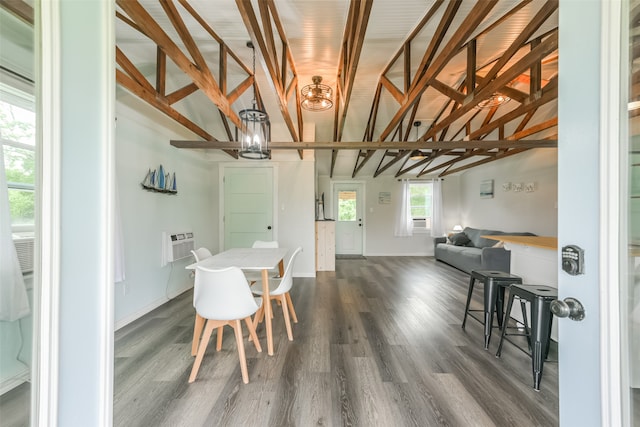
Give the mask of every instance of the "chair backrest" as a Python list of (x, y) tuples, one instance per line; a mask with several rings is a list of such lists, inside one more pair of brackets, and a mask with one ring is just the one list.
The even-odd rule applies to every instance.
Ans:
[(212, 256), (212, 254), (207, 248), (203, 247), (202, 247), (195, 250), (190, 250), (193, 255), (196, 261), (197, 262), (201, 261)]
[(223, 320), (229, 320), (242, 319), (255, 313), (259, 307), (254, 298), (244, 274), (238, 267), (231, 267), (223, 269), (209, 269), (197, 265), (194, 287), (194, 306), (198, 314), (206, 319)]
[(289, 259), (287, 264), (283, 275), (279, 285), (275, 290), (271, 291), (271, 295), (279, 295), (284, 293), (289, 292), (292, 286), (293, 278), (292, 276), (293, 272), (293, 265), (296, 258), (299, 253), (302, 252), (302, 247), (297, 247), (294, 251)]
[(257, 240), (253, 243), (252, 248), (278, 248), (279, 246), (278, 241), (265, 241)]

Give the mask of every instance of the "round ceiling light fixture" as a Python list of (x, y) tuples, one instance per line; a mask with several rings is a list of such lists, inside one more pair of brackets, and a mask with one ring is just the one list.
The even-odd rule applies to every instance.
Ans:
[(322, 76), (313, 76), (312, 78), (313, 84), (307, 85), (302, 88), (301, 93), (302, 96), (301, 107), (310, 111), (323, 111), (331, 108), (333, 105), (332, 97), (333, 91), (330, 86), (322, 84)]

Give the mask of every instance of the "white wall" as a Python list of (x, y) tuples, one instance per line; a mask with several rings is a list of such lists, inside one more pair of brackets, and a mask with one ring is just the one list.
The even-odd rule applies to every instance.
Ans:
[[(203, 151), (184, 150), (169, 146), (170, 139), (197, 139), (191, 133), (176, 125), (170, 119), (123, 91), (118, 91), (116, 136), (117, 150), (116, 162), (120, 207), (124, 235), (126, 280), (115, 284), (115, 314), (116, 328), (123, 326), (193, 286), (193, 280), (184, 267), (193, 261), (189, 258), (161, 267), (161, 232), (194, 231), (196, 247), (205, 246), (215, 253), (220, 250), (219, 165), (226, 162), (245, 162), (249, 165), (256, 161), (234, 159), (223, 153), (209, 154)], [(294, 276), (315, 277), (314, 194), (314, 163), (313, 152), (305, 151), (304, 160), (299, 159), (297, 152), (275, 155), (271, 162), (278, 170), (278, 188), (276, 237), (283, 247), (303, 246), (303, 252), (295, 263)], [(145, 191), (139, 186), (149, 168), (156, 169), (161, 163), (167, 172), (175, 172), (178, 185), (178, 195), (170, 195)]]
[[(535, 149), (471, 169), (460, 176), (460, 192), (461, 202), (460, 225), (512, 232), (525, 231), (546, 236), (557, 236), (557, 149)], [(503, 183), (535, 183), (535, 191), (531, 192), (522, 191), (517, 192), (512, 189), (508, 191), (503, 190)], [(480, 181), (494, 180), (494, 198), (480, 198), (479, 193)]]
[[(119, 201), (125, 250), (125, 281), (115, 284), (115, 315), (116, 327), (120, 327), (161, 304), (192, 286), (193, 281), (184, 267), (193, 261), (191, 257), (161, 267), (161, 246), (162, 232), (193, 231), (197, 247), (204, 246), (215, 252), (217, 248), (218, 222), (211, 214), (214, 209), (218, 191), (211, 163), (202, 154), (176, 148), (169, 145), (169, 139), (193, 139), (192, 135), (141, 102), (131, 99), (129, 94), (120, 92), (118, 98), (125, 101), (117, 103), (116, 148), (116, 164)], [(140, 184), (148, 170), (158, 168), (161, 163), (166, 172), (175, 172), (178, 190), (176, 195), (150, 192), (143, 189)]]
[[(365, 211), (364, 215), (365, 239), (364, 256), (394, 256), (433, 255), (433, 240), (430, 234), (415, 234), (410, 237), (394, 237), (394, 230), (396, 206), (401, 183), (391, 176), (381, 176), (376, 178), (363, 176), (355, 179), (364, 183), (365, 187)], [(444, 179), (443, 186), (443, 198), (445, 222), (445, 229), (449, 229), (459, 222), (459, 204), (458, 177)], [(327, 216), (335, 217), (332, 204), (333, 200), (331, 182), (336, 181), (349, 181), (349, 177), (338, 177), (318, 176), (318, 196), (325, 192), (325, 211)], [(391, 204), (378, 204), (378, 196), (380, 192), (391, 192)]]
[[(529, 151), (471, 169), (459, 176), (446, 176), (443, 181), (444, 230), (451, 230), (455, 224), (467, 226), (517, 232), (526, 231), (540, 235), (557, 236), (557, 149), (538, 149)], [(401, 187), (396, 178), (384, 176), (375, 178), (362, 176), (355, 179), (364, 183), (366, 188), (365, 239), (364, 255), (377, 256), (433, 255), (433, 240), (429, 234), (416, 234), (410, 237), (394, 237), (395, 204)], [(331, 185), (333, 181), (349, 181), (350, 177), (339, 177), (317, 176), (317, 195), (325, 194), (325, 211), (330, 217), (333, 211)], [(535, 192), (503, 191), (502, 185), (506, 182), (517, 183), (535, 183)], [(494, 179), (494, 198), (481, 199), (479, 195), (480, 182), (487, 179)], [(392, 203), (388, 205), (378, 204), (378, 192), (391, 192)]]

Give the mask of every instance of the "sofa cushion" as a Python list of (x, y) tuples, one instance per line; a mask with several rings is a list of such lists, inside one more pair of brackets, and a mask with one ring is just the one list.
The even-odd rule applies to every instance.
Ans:
[(480, 236), (487, 235), (497, 235), (506, 234), (503, 232), (494, 230), (482, 229), (477, 229), (469, 227), (464, 228), (464, 232), (472, 243), (474, 247), (480, 248), (489, 247), (493, 246), (496, 242), (495, 240), (487, 239)]
[(480, 248), (491, 247), (496, 244), (497, 240), (493, 239), (488, 239), (480, 236), (487, 235), (506, 235), (529, 236), (535, 236), (535, 234), (527, 232), (505, 232), (493, 230), (483, 229), (477, 229), (469, 227), (466, 227), (463, 232), (468, 236), (474, 247)]
[(459, 232), (461, 233), (456, 233), (449, 236), (449, 239), (453, 245), (458, 246), (467, 246), (467, 245), (470, 241), (469, 237), (463, 232)]

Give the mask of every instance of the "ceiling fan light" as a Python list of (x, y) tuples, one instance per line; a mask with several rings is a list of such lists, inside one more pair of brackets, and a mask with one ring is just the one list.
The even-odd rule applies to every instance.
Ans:
[(421, 150), (416, 149), (412, 151), (410, 155), (410, 160), (416, 161), (419, 160), (424, 160), (422, 159), (426, 158), (426, 154), (421, 151)]
[(314, 84), (307, 85), (302, 88), (301, 93), (303, 100), (301, 103), (301, 107), (310, 111), (321, 111), (329, 109), (333, 106), (332, 96), (333, 90), (327, 85), (321, 84), (322, 78), (321, 76), (313, 76), (312, 80)]
[(476, 108), (481, 109), (487, 109), (497, 107), (506, 103), (510, 101), (511, 98), (505, 95), (496, 92), (488, 98), (481, 101), (476, 105)]

